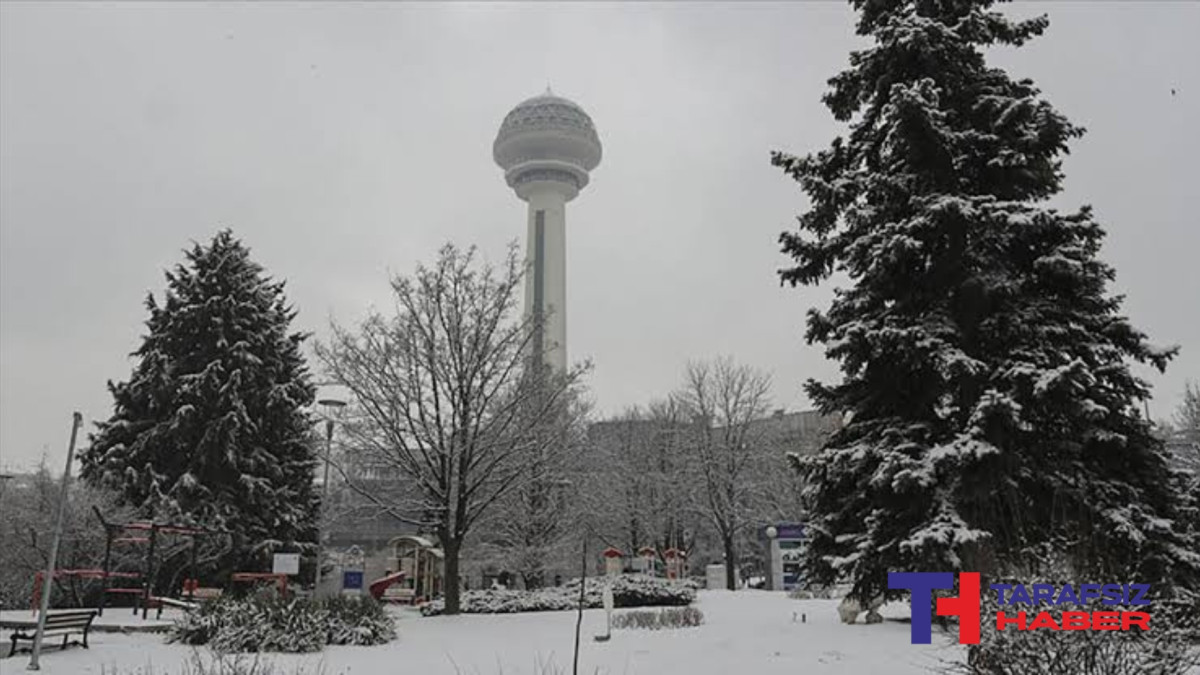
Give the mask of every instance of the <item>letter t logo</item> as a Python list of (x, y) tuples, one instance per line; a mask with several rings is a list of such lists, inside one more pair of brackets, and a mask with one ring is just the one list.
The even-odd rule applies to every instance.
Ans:
[[(911, 591), (911, 644), (931, 644), (931, 618), (929, 610), (933, 589), (951, 589), (954, 585), (954, 573), (890, 572), (888, 576), (888, 589), (906, 589)], [(976, 614), (976, 622), (978, 625), (978, 608)], [(976, 626), (976, 636), (978, 636), (978, 626)], [(976, 575), (976, 584), (978, 584), (978, 575)]]

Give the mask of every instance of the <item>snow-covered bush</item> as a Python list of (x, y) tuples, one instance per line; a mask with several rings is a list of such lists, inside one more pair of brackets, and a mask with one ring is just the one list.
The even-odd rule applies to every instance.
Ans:
[(845, 589), (837, 586), (814, 586), (806, 588), (794, 588), (788, 592), (788, 597), (792, 599), (802, 600), (815, 599), (836, 599), (844, 597), (845, 593)]
[[(696, 587), (689, 579), (676, 582), (640, 574), (627, 574), (611, 578), (615, 607), (624, 608), (655, 606), (680, 606), (689, 605), (696, 600)], [(585, 601), (588, 607), (602, 607), (604, 587), (610, 582), (605, 578), (588, 578), (585, 591)], [(579, 593), (579, 579), (571, 579), (562, 588), (574, 599), (571, 606), (576, 606)]]
[(658, 611), (640, 610), (620, 613), (613, 616), (613, 627), (619, 629), (646, 629), (651, 630), (670, 629), (699, 626), (704, 623), (704, 614), (698, 609), (689, 606), (666, 608)]
[(356, 645), (365, 646), (383, 644), (395, 638), (395, 629), (394, 620), (386, 611), (382, 604), (369, 597), (364, 596), (360, 598), (336, 597), (322, 603), (327, 613), (327, 643), (333, 645)]
[[(484, 590), (464, 592), (461, 597), (461, 612), (483, 614), (569, 610), (579, 607), (579, 579), (573, 579), (562, 586), (529, 591), (513, 590)], [(695, 601), (696, 593), (694, 586), (685, 582), (674, 584), (665, 580), (641, 575), (631, 574), (611, 578), (615, 606), (627, 608), (654, 606), (685, 606)], [(609, 579), (588, 578), (585, 586), (584, 603), (587, 608), (601, 608), (603, 590)], [(422, 606), (421, 611), (426, 616), (441, 615), (445, 607), (439, 599)]]
[(244, 598), (219, 598), (201, 605), (200, 609), (177, 620), (170, 630), (169, 641), (192, 645), (208, 645), (216, 651), (226, 653), (261, 652), (306, 652), (319, 651), (327, 644), (375, 645), (387, 642), (396, 637), (393, 622), (380, 605), (371, 599), (336, 599), (324, 602), (280, 598), (272, 592), (266, 591)]
[(175, 642), (186, 645), (205, 645), (210, 643), (226, 621), (226, 615), (232, 612), (234, 600), (225, 595), (200, 603), (199, 608), (185, 614), (174, 622), (168, 633), (168, 642)]
[(326, 641), (326, 615), (320, 608), (307, 601), (282, 599), (271, 593), (253, 595), (248, 601), (232, 601), (226, 604), (227, 611), (221, 614), (222, 621), (209, 644), (215, 651), (229, 653), (254, 652), (313, 652), (322, 649)]
[(327, 671), (324, 664), (318, 664), (314, 669), (298, 664), (289, 669), (279, 668), (273, 661), (261, 659), (259, 655), (248, 656), (244, 654), (228, 655), (215, 652), (203, 655), (197, 650), (193, 650), (190, 660), (183, 663), (178, 669), (166, 668), (159, 668), (151, 664), (127, 670), (110, 669), (102, 663), (100, 675), (326, 675)]

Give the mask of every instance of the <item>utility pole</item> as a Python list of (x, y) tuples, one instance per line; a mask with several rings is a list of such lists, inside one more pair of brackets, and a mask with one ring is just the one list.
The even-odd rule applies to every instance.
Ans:
[(82, 414), (74, 411), (66, 464), (62, 480), (55, 528), (46, 572), (44, 577), (39, 614), (32, 654), (27, 670), (35, 671), (40, 670), (39, 659), (45, 630), (46, 618), (53, 589), (54, 576), (64, 523), (73, 460), (78, 431), (82, 424)]

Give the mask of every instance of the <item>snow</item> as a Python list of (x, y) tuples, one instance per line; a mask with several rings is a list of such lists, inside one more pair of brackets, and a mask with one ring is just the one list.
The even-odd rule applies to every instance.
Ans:
[(1091, 380), (1086, 364), (1080, 359), (1076, 358), (1064, 365), (1045, 371), (1034, 384), (1034, 396), (1043, 396), (1052, 389), (1058, 386), (1063, 379), (1073, 376), (1077, 376), (1086, 380)]
[(935, 446), (930, 449), (927, 456), (928, 460), (934, 464), (951, 459), (959, 459), (963, 458), (978, 459), (988, 455), (997, 454), (1001, 452), (994, 445), (984, 440), (964, 436), (960, 436), (950, 443)]
[[(834, 674), (853, 675), (927, 673), (962, 655), (954, 634), (934, 634), (934, 645), (910, 645), (910, 626), (895, 619), (908, 618), (907, 603), (886, 606), (881, 612), (891, 620), (875, 625), (842, 625), (837, 618), (837, 600), (792, 600), (783, 593), (764, 591), (701, 591), (696, 605), (706, 616), (701, 627), (659, 631), (615, 630), (609, 642), (595, 642), (592, 636), (604, 633), (603, 610), (586, 610), (581, 635), (580, 673), (639, 675), (680, 672), (695, 675), (753, 672), (757, 675)], [(314, 673), (320, 665), (329, 675), (409, 672), (427, 674), (530, 675), (536, 673), (570, 672), (576, 613), (566, 612), (421, 618), (414, 610), (396, 608), (398, 639), (380, 647), (330, 647), (320, 654), (267, 656), (289, 675), (298, 665)], [(157, 675), (174, 675), (191, 656), (190, 647), (164, 644), (162, 635), (91, 634), (91, 650), (48, 651), (41, 660), (45, 675), (94, 675), (129, 672), (155, 665)], [(7, 672), (17, 661), (23, 668), (27, 655), (0, 662), (0, 670)]]
[(1145, 348), (1150, 359), (1164, 359), (1172, 357), (1180, 349), (1179, 345), (1162, 346), (1153, 344), (1146, 344)]

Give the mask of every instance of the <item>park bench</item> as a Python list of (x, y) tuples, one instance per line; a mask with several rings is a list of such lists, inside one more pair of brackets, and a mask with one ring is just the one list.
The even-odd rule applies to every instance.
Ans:
[(192, 598), (196, 601), (212, 600), (220, 597), (223, 593), (222, 589), (209, 587), (197, 587), (192, 590)]
[[(69, 644), (69, 639), (72, 634), (82, 634), (82, 641), (73, 643), (88, 648), (88, 632), (93, 621), (97, 615), (97, 611), (93, 609), (68, 609), (48, 611), (46, 617), (43, 638), (43, 646), (49, 639), (61, 637), (63, 641), (61, 647), (65, 649)], [(12, 646), (10, 654), (18, 653), (18, 641), (31, 642), (28, 651), (32, 651), (32, 645), (36, 635), (36, 627), (17, 629), (12, 636)]]
[(195, 610), (199, 607), (198, 603), (167, 597), (152, 596), (149, 600), (148, 607), (156, 610), (156, 620), (161, 620), (163, 609), (169, 607), (180, 609), (186, 612)]

